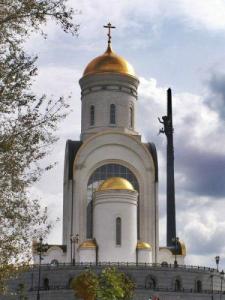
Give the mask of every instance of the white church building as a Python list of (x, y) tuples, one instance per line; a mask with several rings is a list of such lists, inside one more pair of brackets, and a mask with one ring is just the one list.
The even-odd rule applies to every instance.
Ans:
[(33, 243), (33, 265), (9, 282), (10, 294), (1, 300), (25, 299), (34, 300), (38, 299), (51, 300), (74, 299), (74, 293), (71, 287), (71, 281), (82, 272), (89, 269), (99, 274), (107, 266), (115, 266), (135, 282), (136, 287), (133, 300), (159, 299), (164, 300), (225, 300), (224, 273), (210, 267), (186, 265), (184, 261), (186, 253), (185, 245), (176, 236), (175, 200), (173, 150), (172, 103), (171, 89), (167, 90), (167, 114), (160, 121), (165, 127), (160, 131), (167, 136), (167, 246), (159, 246), (158, 174), (157, 150), (152, 142), (144, 143), (140, 134), (136, 129), (136, 115), (138, 103), (138, 88), (139, 80), (132, 66), (123, 58), (119, 56), (112, 50), (110, 31), (112, 26), (108, 23), (108, 46), (104, 53), (91, 61), (86, 67), (80, 80), (82, 115), (80, 141), (68, 140), (66, 144), (64, 168), (63, 197), (63, 232), (61, 245), (43, 245), (41, 240)]
[[(68, 140), (66, 145), (64, 169), (63, 224), (63, 238), (62, 245), (49, 245), (48, 249), (43, 256), (42, 264), (61, 263), (83, 263), (114, 262), (143, 263), (173, 263), (176, 258), (179, 265), (184, 263), (186, 252), (184, 244), (179, 241), (178, 250), (175, 258), (174, 249), (167, 247), (159, 247), (159, 235), (158, 224), (159, 220), (158, 205), (158, 166), (156, 149), (153, 143), (143, 143), (141, 136), (136, 129), (136, 113), (138, 102), (138, 89), (139, 81), (133, 67), (123, 58), (115, 53), (111, 48), (110, 24), (108, 45), (106, 51), (101, 55), (93, 59), (86, 67), (80, 80), (82, 115), (80, 141)], [(39, 257), (34, 244), (34, 263), (39, 263)]]

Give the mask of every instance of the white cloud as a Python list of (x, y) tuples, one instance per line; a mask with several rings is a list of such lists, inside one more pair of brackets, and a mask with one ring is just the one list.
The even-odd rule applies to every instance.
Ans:
[(136, 32), (145, 30), (146, 32), (150, 30), (149, 25), (160, 26), (165, 20), (170, 19), (178, 20), (188, 27), (212, 30), (225, 30), (225, 4), (224, 0), (173, 0), (169, 1), (163, 0), (139, 0), (111, 1), (109, 6), (108, 2), (100, 0), (91, 1), (89, 0), (82, 0), (77, 4), (70, 0), (70, 4), (83, 12), (78, 18), (81, 24), (81, 34), (87, 37), (88, 39), (93, 38), (98, 39), (102, 31), (102, 26), (109, 21), (120, 27), (120, 34), (125, 30), (135, 30)]
[(190, 23), (197, 28), (200, 27), (205, 28), (209, 30), (225, 30), (225, 0), (197, 0), (199, 1), (191, 0), (175, 0), (178, 9), (178, 13), (187, 18), (183, 21), (191, 22)]

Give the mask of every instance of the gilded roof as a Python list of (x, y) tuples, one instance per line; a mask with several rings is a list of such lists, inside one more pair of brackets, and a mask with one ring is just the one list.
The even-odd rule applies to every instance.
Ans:
[(136, 248), (139, 249), (143, 250), (141, 249), (147, 249), (151, 250), (151, 245), (150, 244), (146, 242), (138, 241), (137, 246)]
[(96, 248), (96, 244), (95, 240), (86, 240), (78, 247), (81, 249), (94, 249)]
[(110, 177), (101, 183), (97, 190), (97, 191), (112, 190), (127, 190), (134, 191), (134, 187), (133, 186), (128, 180), (121, 177)]
[(134, 68), (122, 57), (116, 54), (112, 49), (110, 44), (109, 44), (106, 51), (101, 55), (93, 59), (87, 66), (84, 71), (83, 76), (84, 76), (92, 74), (105, 73), (116, 73), (133, 76), (137, 76), (135, 74)]

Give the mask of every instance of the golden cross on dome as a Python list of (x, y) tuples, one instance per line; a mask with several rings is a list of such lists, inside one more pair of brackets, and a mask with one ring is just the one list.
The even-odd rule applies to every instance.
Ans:
[(115, 29), (116, 27), (111, 25), (111, 23), (107, 23), (109, 24), (103, 26), (104, 28), (108, 28), (108, 35), (107, 33), (108, 39), (108, 45), (112, 44), (111, 43), (111, 29)]

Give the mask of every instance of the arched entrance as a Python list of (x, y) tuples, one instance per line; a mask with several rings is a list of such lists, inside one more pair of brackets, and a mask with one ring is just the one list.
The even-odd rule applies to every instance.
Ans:
[[(93, 194), (94, 192), (98, 187), (101, 182), (111, 177), (121, 177), (126, 179), (131, 182), (136, 191), (139, 193), (139, 185), (136, 176), (126, 167), (120, 164), (116, 164), (110, 163), (111, 164), (106, 164), (98, 168), (93, 172), (88, 181), (87, 190), (87, 226), (86, 237), (89, 239), (93, 238)], [(137, 223), (138, 233), (138, 239), (139, 237), (139, 205), (138, 207)]]

